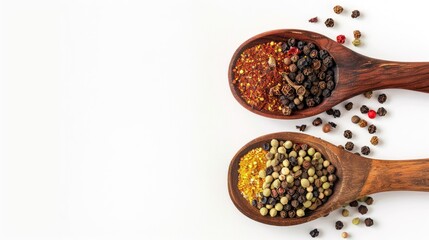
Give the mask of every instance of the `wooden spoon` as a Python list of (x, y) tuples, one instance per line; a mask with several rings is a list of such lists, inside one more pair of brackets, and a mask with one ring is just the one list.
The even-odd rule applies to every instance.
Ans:
[[(230, 62), (228, 74), (230, 88), (234, 96), (240, 104), (250, 111), (257, 114), (267, 117), (281, 119), (295, 119), (309, 117), (318, 114), (331, 108), (341, 102), (356, 95), (360, 94), (369, 90), (392, 88), (398, 88), (412, 90), (429, 93), (429, 63), (425, 62), (398, 62), (375, 59), (361, 55), (330, 39), (320, 34), (308, 31), (298, 30), (274, 30), (257, 35), (251, 38), (239, 46), (235, 52)], [(334, 59), (336, 63), (336, 69), (335, 73), (336, 87), (330, 97), (326, 98), (317, 106), (293, 112), (292, 115), (286, 116), (280, 113), (274, 113), (253, 108), (244, 101), (240, 96), (240, 92), (232, 82), (234, 78), (233, 70), (236, 62), (243, 51), (256, 45), (272, 41), (284, 41), (288, 38), (293, 38), (316, 44), (321, 49), (327, 50)]]
[[(252, 219), (266, 224), (284, 226), (300, 224), (305, 223), (326, 215), (332, 211), (352, 201), (364, 196), (374, 193), (388, 191), (406, 190), (413, 191), (429, 191), (429, 159), (413, 160), (376, 160), (363, 157), (350, 153), (319, 138), (304, 134), (287, 132), (279, 132), (270, 134), (256, 138), (241, 148), (233, 158), (230, 164), (228, 174), (228, 190), (231, 199), (240, 212)], [(240, 159), (249, 151), (254, 148), (261, 147), (263, 143), (269, 141), (274, 138), (280, 140), (290, 140), (295, 143), (306, 143), (313, 147), (317, 150), (337, 168), (336, 173), (338, 180), (335, 184), (332, 194), (326, 202), (313, 212), (301, 218), (287, 218), (262, 216), (257, 208), (252, 206), (241, 194), (237, 187), (238, 179), (238, 171)]]

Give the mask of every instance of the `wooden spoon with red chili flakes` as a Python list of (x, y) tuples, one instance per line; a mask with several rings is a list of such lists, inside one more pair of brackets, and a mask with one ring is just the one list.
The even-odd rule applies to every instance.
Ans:
[[(228, 71), (229, 84), (232, 92), (237, 101), (244, 107), (252, 112), (269, 118), (286, 119), (296, 119), (309, 117), (328, 110), (347, 99), (367, 91), (372, 90), (392, 88), (397, 88), (417, 91), (429, 93), (429, 62), (399, 62), (383, 60), (368, 57), (355, 52), (323, 35), (314, 32), (299, 30), (286, 30), (275, 30), (259, 34), (253, 37), (241, 44), (232, 57)], [(274, 41), (279, 42), (284, 41), (289, 38), (293, 38), (307, 42), (312, 42), (320, 49), (328, 51), (335, 61), (336, 65), (334, 69), (336, 86), (329, 97), (324, 98), (322, 102), (316, 106), (294, 111), (291, 115), (285, 115), (278, 111), (267, 111), (263, 109), (254, 108), (246, 103), (241, 96), (236, 86), (233, 82), (234, 78), (234, 74), (233, 69), (242, 52), (256, 45)]]

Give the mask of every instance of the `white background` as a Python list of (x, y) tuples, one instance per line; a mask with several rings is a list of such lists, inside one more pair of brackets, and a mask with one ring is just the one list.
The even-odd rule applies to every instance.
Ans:
[[(256, 34), (273, 29), (288, 28), (312, 30), (334, 39), (339, 33), (348, 36), (346, 46), (367, 56), (398, 61), (429, 61), (427, 11), (423, 1), (319, 1), (131, 1), (96, 0), (56, 1), (11, 0), (0, 3), (0, 239), (12, 240), (17, 239), (311, 239), (307, 232), (316, 227), (321, 231), (320, 239), (340, 239), (340, 233), (333, 226), (339, 214), (294, 227), (274, 227), (255, 222), (242, 215), (229, 200), (226, 184), (229, 161), (240, 147), (255, 137), (277, 131), (296, 131), (295, 125), (304, 123), (310, 125), (313, 118), (291, 121), (273, 120), (250, 113), (240, 106), (231, 95), (227, 81), (227, 68), (232, 54), (241, 43)], [(405, 90), (385, 90), (389, 100), (384, 104), (389, 116), (371, 121), (377, 125), (381, 144), (373, 149), (371, 157), (385, 159), (408, 159), (429, 157), (427, 145), (429, 95)], [(418, 239), (426, 236), (429, 193), (404, 192), (374, 194), (375, 202), (368, 213), (376, 222), (372, 228), (351, 226), (350, 217), (344, 221), (352, 239)], [(356, 108), (335, 121), (340, 126), (330, 134), (323, 134), (321, 129), (310, 126), (307, 133), (323, 138), (337, 145), (346, 143), (341, 133), (348, 128), (356, 134), (354, 141), (359, 148), (369, 142), (370, 134), (350, 123), (350, 118), (362, 102), (375, 109), (380, 106), (374, 98), (370, 100), (358, 96), (352, 99)], [(351, 46), (350, 40), (354, 29), (362, 30), (362, 47)], [(327, 29), (322, 22), (329, 16), (336, 20), (335, 28)], [(337, 4), (342, 4), (346, 12), (336, 16), (331, 9)], [(358, 19), (350, 19), (350, 11), (358, 8), (363, 15)], [(317, 15), (321, 21), (316, 24), (308, 23), (308, 19)]]

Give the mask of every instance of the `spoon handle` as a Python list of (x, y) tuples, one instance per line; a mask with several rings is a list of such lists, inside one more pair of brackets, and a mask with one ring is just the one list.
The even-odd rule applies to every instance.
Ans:
[(399, 88), (429, 93), (429, 62), (396, 62), (374, 59), (370, 59), (361, 63), (361, 67), (357, 70), (359, 76), (357, 76), (359, 84), (365, 91), (373, 89)]
[(421, 159), (419, 160), (372, 160), (370, 169), (365, 183), (360, 195), (362, 196), (378, 192), (403, 190), (412, 191), (429, 191), (429, 159)]

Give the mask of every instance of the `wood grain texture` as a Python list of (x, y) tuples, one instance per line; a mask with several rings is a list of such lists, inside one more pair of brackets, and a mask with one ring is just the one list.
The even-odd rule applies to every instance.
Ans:
[[(265, 135), (257, 138), (251, 141), (241, 148), (232, 159), (229, 167), (228, 176), (228, 189), (231, 200), (240, 212), (252, 219), (259, 222), (272, 225), (285, 226), (300, 224), (308, 222), (323, 216), (351, 201), (372, 193), (398, 190), (429, 191), (429, 159), (399, 161), (375, 160), (355, 155), (329, 143), (319, 138), (300, 133), (282, 132)], [(290, 140), (296, 143), (306, 143), (322, 153), (325, 158), (330, 160), (337, 169), (336, 173), (338, 180), (334, 187), (333, 192), (328, 201), (311, 214), (301, 218), (285, 218), (261, 216), (257, 208), (253, 207), (249, 203), (241, 194), (237, 187), (239, 162), (241, 158), (250, 150), (257, 147), (261, 147), (263, 143), (269, 141), (274, 138), (280, 140)]]
[[(345, 100), (369, 90), (396, 88), (418, 91), (429, 93), (429, 63), (425, 62), (398, 62), (382, 60), (368, 57), (355, 52), (332, 40), (320, 34), (312, 32), (294, 29), (283, 29), (262, 33), (251, 38), (240, 45), (233, 55), (229, 65), (228, 74), (229, 86), (236, 100), (244, 107), (252, 112), (269, 118), (286, 119), (294, 119), (303, 118), (315, 115), (325, 111), (340, 103)], [(281, 113), (274, 113), (262, 110), (254, 109), (241, 98), (238, 90), (232, 82), (234, 78), (233, 70), (236, 62), (244, 50), (259, 44), (274, 41), (282, 41), (291, 37), (305, 41), (315, 43), (321, 49), (327, 50), (334, 59), (336, 63), (335, 72), (336, 87), (329, 98), (324, 99), (324, 101), (316, 107), (298, 111), (289, 116), (282, 115)]]

